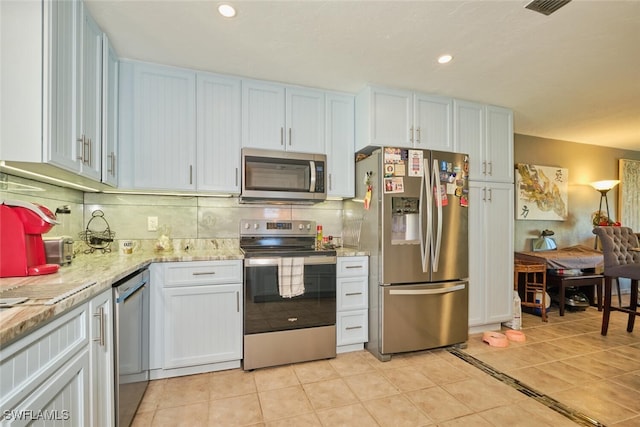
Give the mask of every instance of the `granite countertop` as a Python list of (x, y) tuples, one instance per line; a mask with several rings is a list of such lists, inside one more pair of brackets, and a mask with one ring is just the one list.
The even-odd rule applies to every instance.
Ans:
[[(32, 331), (62, 313), (104, 291), (111, 288), (113, 284), (152, 263), (159, 262), (172, 262), (205, 261), (244, 259), (241, 249), (204, 249), (166, 252), (148, 251), (135, 252), (130, 255), (121, 255), (116, 252), (107, 254), (98, 253), (78, 255), (69, 266), (61, 266), (57, 273), (38, 276), (0, 278), (0, 291), (7, 291), (13, 288), (51, 286), (60, 289), (59, 294), (71, 294), (58, 301), (50, 296), (40, 299), (31, 299), (19, 305), (0, 309), (0, 346), (4, 346)], [(367, 256), (367, 252), (346, 248), (338, 248), (337, 256)]]

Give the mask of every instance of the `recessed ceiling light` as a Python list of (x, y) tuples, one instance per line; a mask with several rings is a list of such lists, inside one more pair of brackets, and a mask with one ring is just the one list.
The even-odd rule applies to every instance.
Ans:
[(446, 54), (444, 55), (443, 55), (438, 58), (438, 62), (441, 64), (445, 64), (449, 62), (453, 59), (452, 55)]
[(230, 18), (234, 17), (236, 15), (236, 11), (231, 5), (227, 4), (220, 4), (218, 7), (218, 11), (221, 15), (225, 17)]

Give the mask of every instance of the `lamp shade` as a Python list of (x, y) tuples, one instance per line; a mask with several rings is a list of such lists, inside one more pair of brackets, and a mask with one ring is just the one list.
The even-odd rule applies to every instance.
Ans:
[(620, 183), (620, 181), (618, 180), (604, 180), (600, 181), (592, 182), (591, 185), (594, 188), (598, 191), (608, 191), (610, 190)]

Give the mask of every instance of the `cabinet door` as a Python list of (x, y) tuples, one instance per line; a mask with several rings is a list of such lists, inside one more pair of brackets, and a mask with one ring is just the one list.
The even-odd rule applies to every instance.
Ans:
[(103, 78), (102, 115), (103, 124), (102, 127), (102, 165), (101, 170), (102, 178), (102, 182), (110, 185), (116, 187), (118, 183), (117, 178), (118, 136), (118, 57), (109, 42), (107, 35), (103, 33)]
[(242, 284), (232, 284), (230, 285), (206, 285), (163, 289), (164, 299), (164, 359), (163, 368), (169, 369), (242, 359), (242, 309), (241, 302)]
[(491, 181), (504, 182), (512, 183), (514, 178), (514, 163), (513, 159), (514, 155), (513, 132), (513, 113), (510, 109), (492, 106), (487, 106), (486, 111), (487, 118), (486, 135), (486, 145), (488, 175)]
[(240, 80), (201, 73), (197, 75), (197, 190), (213, 191), (238, 194), (240, 190), (241, 107), (241, 87)]
[(458, 100), (454, 100), (454, 145), (458, 151), (469, 155), (470, 171), (470, 178), (473, 180), (485, 180), (487, 177), (487, 167), (485, 154), (484, 127), (484, 106), (480, 104)]
[(62, 168), (76, 172), (80, 170), (80, 163), (77, 158), (80, 146), (76, 141), (76, 79), (79, 74), (79, 67), (76, 61), (77, 40), (79, 36), (77, 30), (79, 20), (80, 6), (79, 1), (51, 1), (49, 7), (51, 12), (50, 27), (50, 54), (49, 58), (50, 88), (50, 105), (48, 105), (50, 131), (47, 157), (48, 161)]
[(76, 112), (77, 123), (76, 128), (76, 136), (80, 143), (81, 174), (99, 181), (101, 177), (100, 170), (101, 152), (102, 88), (102, 32), (83, 5), (82, 10), (82, 23), (81, 28), (82, 34), (80, 47), (81, 69), (81, 76), (78, 80), (80, 87), (78, 93), (80, 97), (77, 103), (79, 107)]
[(242, 147), (249, 147), (281, 150), (285, 149), (285, 90), (283, 86), (247, 80), (242, 82)]
[[(120, 154), (120, 179), (123, 187), (138, 189), (195, 190), (195, 153), (196, 141), (195, 90), (195, 72), (150, 64), (130, 63), (123, 67), (121, 62), (120, 75), (124, 81), (120, 88), (120, 97), (126, 96), (121, 104), (119, 120), (121, 128)], [(132, 72), (131, 82), (124, 73)], [(131, 101), (131, 109), (125, 104)]]
[[(28, 425), (60, 425), (83, 426), (94, 425), (90, 420), (90, 410), (89, 394), (90, 379), (89, 375), (90, 365), (90, 359), (89, 350), (85, 348), (67, 362), (32, 393), (15, 410), (36, 415), (40, 413), (49, 414), (57, 419), (55, 423), (36, 422)], [(26, 425), (26, 423), (15, 423), (19, 425)], [(102, 422), (97, 425), (108, 425)]]
[[(487, 299), (491, 297), (488, 293), (487, 288), (487, 283), (485, 279), (485, 270), (487, 254), (486, 250), (487, 242), (485, 236), (486, 231), (484, 223), (484, 219), (486, 206), (486, 189), (483, 182), (479, 182), (469, 181), (469, 214), (468, 212), (469, 247), (469, 326), (475, 326), (484, 324), (486, 320)], [(496, 255), (495, 259), (500, 260), (501, 256)]]
[(90, 300), (89, 311), (91, 318), (90, 343), (91, 376), (90, 399), (91, 425), (100, 425), (107, 426), (114, 425), (114, 370), (113, 315), (112, 290), (110, 289)]
[(432, 96), (421, 94), (415, 94), (414, 103), (414, 146), (417, 148), (454, 152), (453, 139), (453, 101), (451, 98)]
[(514, 192), (512, 184), (471, 182), (469, 186), (470, 193), (469, 204), (469, 246), (470, 250), (469, 321), (470, 326), (502, 322), (511, 319), (513, 278), (513, 254)]
[(370, 96), (370, 116), (371, 124), (370, 144), (380, 146), (404, 147), (413, 148), (413, 134), (412, 130), (413, 124), (413, 97), (412, 92), (379, 88), (372, 88)]
[(285, 149), (289, 151), (325, 154), (325, 96), (323, 92), (309, 89), (291, 88), (287, 88), (285, 92), (286, 96), (285, 104), (286, 108), (285, 121), (286, 125), (285, 140), (286, 144)]
[(507, 321), (511, 319), (513, 303), (513, 257), (514, 201), (514, 188), (512, 184), (493, 183), (486, 186), (486, 199), (484, 216), (485, 232), (484, 247), (486, 271), (485, 277), (487, 301), (487, 323)]
[(327, 192), (328, 196), (348, 198), (353, 197), (355, 193), (354, 170), (355, 165), (354, 128), (354, 97), (346, 95), (326, 94), (326, 131), (327, 177)]

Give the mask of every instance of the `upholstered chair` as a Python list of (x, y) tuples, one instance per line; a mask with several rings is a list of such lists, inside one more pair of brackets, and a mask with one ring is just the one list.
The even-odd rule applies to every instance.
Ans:
[[(639, 242), (638, 238), (630, 228), (624, 227), (603, 226), (594, 228), (593, 233), (597, 235), (601, 242), (603, 252), (604, 264), (605, 292), (601, 333), (603, 335), (607, 334), (610, 315), (610, 311), (621, 311), (629, 314), (627, 332), (633, 331), (635, 317), (640, 314), (636, 309), (638, 304), (638, 283), (640, 279), (640, 261)], [(612, 279), (627, 278), (631, 280), (630, 308), (611, 306)]]

